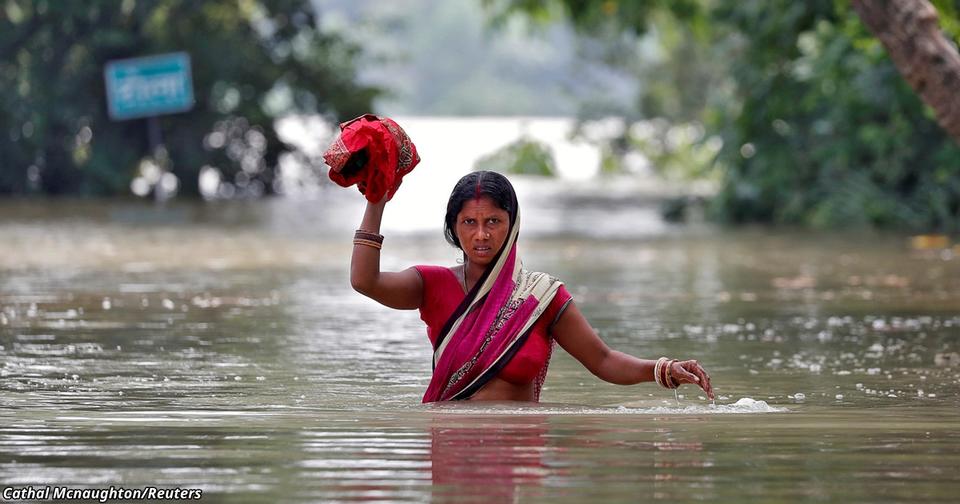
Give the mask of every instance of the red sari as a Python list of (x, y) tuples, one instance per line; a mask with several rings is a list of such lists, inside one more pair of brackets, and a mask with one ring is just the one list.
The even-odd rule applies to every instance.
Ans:
[[(553, 342), (550, 336), (551, 329), (571, 299), (571, 295), (561, 284), (556, 295), (544, 313), (539, 317), (526, 341), (513, 357), (503, 368), (496, 377), (517, 385), (522, 385), (534, 382), (547, 367), (552, 351)], [(450, 268), (439, 266), (419, 265), (415, 267), (424, 282), (423, 305), (420, 309), (421, 319), (426, 323), (428, 335), (431, 343), (435, 343), (446, 322), (466, 296), (460, 280)]]
[[(468, 399), (493, 378), (499, 375), (519, 353), (534, 332), (537, 323), (548, 309), (562, 288), (562, 281), (543, 273), (524, 270), (517, 254), (516, 243), (520, 220), (518, 210), (506, 241), (476, 284), (451, 313), (434, 339), (433, 376), (422, 401), (427, 402)], [(538, 371), (534, 400), (538, 400), (547, 365), (546, 359)], [(569, 301), (569, 293), (562, 300), (561, 307)], [(548, 324), (553, 320), (544, 318)]]

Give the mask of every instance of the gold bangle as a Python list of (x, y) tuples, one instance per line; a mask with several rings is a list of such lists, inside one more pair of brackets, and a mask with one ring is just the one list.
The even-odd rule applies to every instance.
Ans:
[(379, 250), (383, 247), (381, 244), (375, 241), (358, 238), (355, 238), (353, 242), (355, 246), (356, 245), (362, 245), (371, 247)]
[(668, 389), (674, 388), (670, 385), (672, 384), (672, 380), (670, 367), (674, 361), (672, 359), (668, 359), (663, 366), (663, 374), (662, 376), (663, 386)]
[(360, 229), (355, 232), (355, 239), (363, 239), (373, 241), (382, 244), (384, 239), (383, 235)]
[(654, 378), (656, 383), (659, 385), (659, 380), (657, 377), (657, 373), (659, 368), (660, 362), (659, 358), (657, 361), (655, 361), (653, 373)]
[(668, 360), (666, 357), (661, 357), (656, 361), (654, 371), (654, 377), (657, 384), (662, 387), (666, 387), (662, 379), (663, 364)]

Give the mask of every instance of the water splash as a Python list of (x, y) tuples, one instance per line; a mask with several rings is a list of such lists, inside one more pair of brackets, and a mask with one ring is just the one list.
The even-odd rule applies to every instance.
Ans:
[(772, 406), (762, 400), (755, 400), (751, 398), (742, 398), (734, 403), (717, 405), (712, 403), (708, 405), (697, 404), (685, 406), (650, 406), (638, 403), (605, 407), (596, 407), (556, 404), (497, 403), (471, 404), (462, 403), (450, 404), (434, 404), (416, 407), (416, 409), (427, 408), (431, 413), (457, 415), (566, 415), (570, 416), (587, 415), (698, 415), (775, 413), (788, 412), (787, 408)]

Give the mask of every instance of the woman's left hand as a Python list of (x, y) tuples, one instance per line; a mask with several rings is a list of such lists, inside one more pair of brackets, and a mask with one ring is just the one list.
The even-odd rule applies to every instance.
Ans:
[(708, 374), (698, 361), (694, 360), (688, 360), (686, 361), (674, 361), (670, 369), (672, 378), (679, 384), (689, 383), (698, 385), (707, 395), (712, 401), (715, 397), (710, 380), (710, 378)]

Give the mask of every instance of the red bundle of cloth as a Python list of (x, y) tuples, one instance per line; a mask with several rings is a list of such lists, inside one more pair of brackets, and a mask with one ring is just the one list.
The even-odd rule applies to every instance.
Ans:
[(377, 203), (385, 196), (390, 201), (402, 182), (402, 178), (418, 164), (420, 159), (415, 146), (408, 136), (398, 124), (391, 119), (370, 114), (366, 114), (352, 120), (340, 124), (340, 134), (324, 154), (324, 160), (330, 167), (329, 178), (342, 187), (348, 187), (355, 184), (368, 201)]

